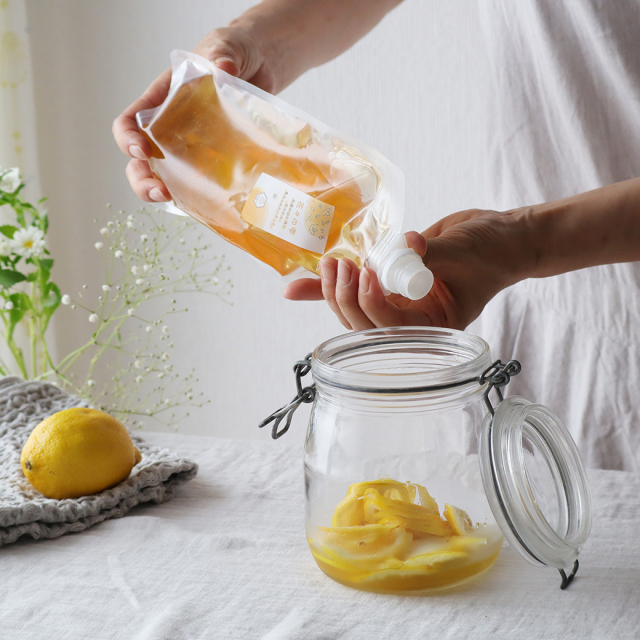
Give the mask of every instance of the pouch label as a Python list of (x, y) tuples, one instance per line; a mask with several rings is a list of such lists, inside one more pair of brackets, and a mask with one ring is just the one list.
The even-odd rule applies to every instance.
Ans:
[(324, 253), (334, 213), (334, 206), (325, 203), (267, 174), (262, 173), (250, 193), (241, 213), (241, 217), (244, 221), (303, 249), (319, 254)]

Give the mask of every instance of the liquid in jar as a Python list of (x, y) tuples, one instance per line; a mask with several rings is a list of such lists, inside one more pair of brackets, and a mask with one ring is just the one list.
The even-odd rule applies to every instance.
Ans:
[(442, 515), (436, 502), (424, 486), (387, 479), (357, 483), (350, 486), (345, 499), (335, 508), (330, 527), (316, 527), (308, 540), (312, 554), (321, 570), (338, 582), (363, 590), (387, 593), (419, 593), (449, 588), (462, 584), (486, 570), (496, 561), (504, 538), (497, 525), (473, 523), (465, 511), (453, 505), (445, 504)]

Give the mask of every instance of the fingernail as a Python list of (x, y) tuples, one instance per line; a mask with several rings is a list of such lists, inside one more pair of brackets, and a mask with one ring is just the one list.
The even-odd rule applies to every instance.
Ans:
[(363, 269), (360, 274), (359, 283), (359, 291), (364, 294), (368, 293), (370, 284), (370, 277), (367, 269)]
[(324, 261), (320, 263), (321, 273), (321, 277), (324, 282), (329, 285), (333, 285), (336, 281), (336, 277), (335, 266), (330, 262)]
[(338, 284), (343, 285), (349, 285), (351, 278), (351, 267), (347, 262), (343, 260), (338, 260), (338, 269), (337, 280)]
[(150, 189), (149, 194), (150, 199), (156, 202), (163, 202), (168, 200), (162, 192), (158, 187), (153, 187), (155, 188)]
[(137, 145), (133, 144), (129, 146), (129, 152), (132, 157), (142, 160), (147, 160), (147, 158), (139, 145)]
[(235, 62), (232, 58), (223, 56), (223, 57), (216, 58), (214, 61), (214, 65), (220, 68), (222, 64), (227, 63), (232, 64), (237, 70), (237, 66)]

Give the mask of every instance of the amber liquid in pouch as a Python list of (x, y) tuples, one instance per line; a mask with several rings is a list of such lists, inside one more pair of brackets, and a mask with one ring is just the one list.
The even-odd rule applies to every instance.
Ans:
[(351, 259), (360, 267), (367, 264), (379, 274), (390, 265), (401, 275), (389, 275), (382, 284), (392, 291), (404, 285), (426, 295), (433, 279), (416, 254), (408, 249), (400, 232), (404, 191), (402, 173), (373, 149), (349, 139), (284, 102), (214, 67), (210, 62), (194, 54), (176, 51), (172, 52), (172, 83), (167, 99), (159, 108), (138, 113), (139, 128), (152, 144), (151, 168), (167, 186), (177, 208), (198, 220), (230, 242), (286, 276), (301, 268), (316, 273), (322, 255)]

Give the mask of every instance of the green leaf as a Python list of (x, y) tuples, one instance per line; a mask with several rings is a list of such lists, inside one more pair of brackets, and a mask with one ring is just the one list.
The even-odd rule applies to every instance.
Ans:
[(14, 303), (14, 308), (9, 313), (9, 318), (8, 337), (11, 339), (16, 326), (21, 321), (25, 314), (31, 307), (31, 303), (29, 297), (23, 293), (16, 293), (9, 296), (9, 299)]
[(47, 233), (49, 225), (49, 218), (47, 213), (46, 211), (42, 213), (42, 221), (43, 229), (42, 229), (45, 234)]
[(26, 276), (21, 273), (20, 272), (8, 269), (0, 269), (0, 286), (5, 288), (9, 288), (20, 282), (27, 280)]
[(34, 271), (29, 274), (26, 279), (27, 282), (34, 282), (37, 280), (38, 276), (38, 272), (36, 271)]
[(50, 272), (51, 269), (54, 263), (54, 259), (42, 259), (38, 261), (40, 267)]
[(43, 301), (43, 308), (49, 308), (53, 306), (57, 306), (61, 300), (61, 295), (58, 287), (53, 283), (48, 283), (46, 290), (46, 296)]
[(14, 235), (18, 230), (18, 228), (14, 226), (10, 225), (4, 225), (0, 226), (0, 233), (9, 238), (12, 239)]
[(47, 296), (43, 302), (43, 311), (45, 319), (45, 329), (47, 327), (51, 317), (61, 303), (61, 294), (59, 288), (53, 283), (48, 283), (47, 288), (48, 292)]
[(9, 313), (9, 317), (10, 321), (9, 323), (8, 334), (9, 338), (12, 338), (13, 333), (17, 325), (26, 313), (22, 310), (14, 308)]

